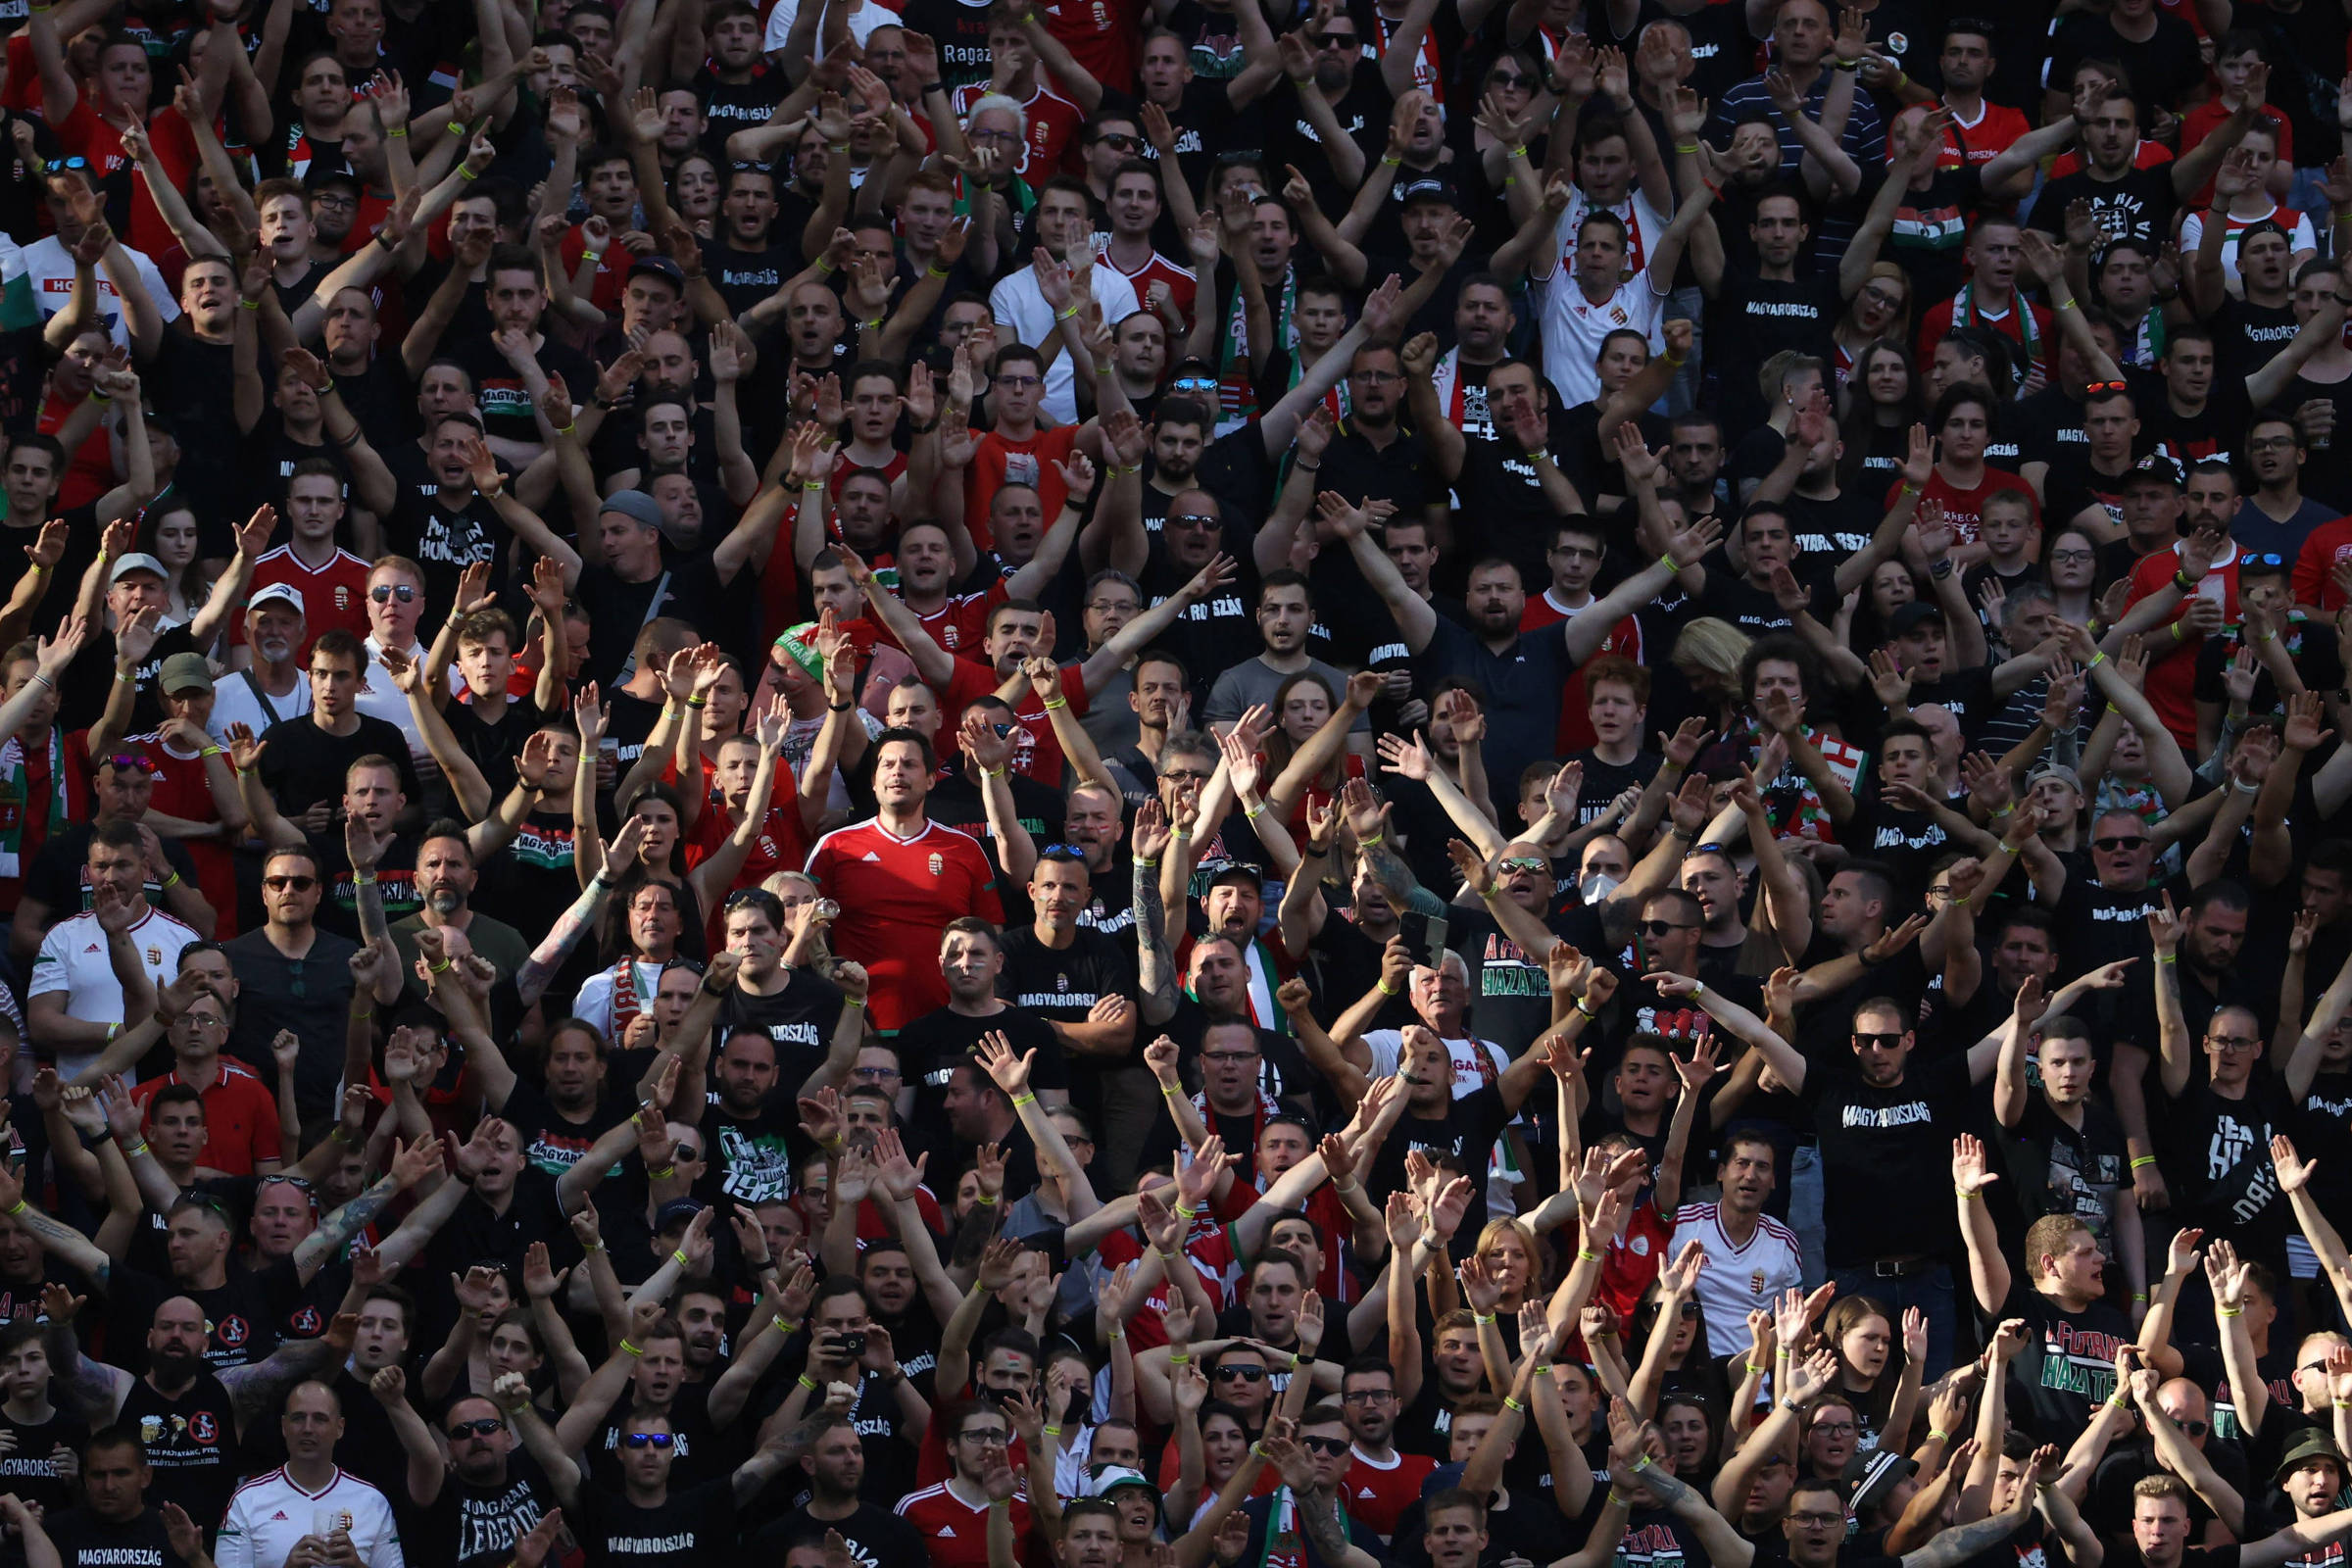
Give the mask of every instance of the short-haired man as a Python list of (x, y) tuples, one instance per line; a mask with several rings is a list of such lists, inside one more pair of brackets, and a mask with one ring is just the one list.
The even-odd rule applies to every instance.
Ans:
[[(2131, 1157), (2121, 1122), (2091, 1092), (2097, 1065), (2089, 1022), (2065, 1010), (2053, 1010), (2028, 1026), (2009, 1028), (1996, 1068), (1994, 1113), (2002, 1132), (1997, 1147), (2012, 1200), (2030, 1220), (2052, 1214), (2073, 1215), (2088, 1224), (2106, 1259), (2120, 1267), (2134, 1300), (2144, 1299), (2148, 1289), (2147, 1261), (2137, 1202), (2131, 1196)], [(2031, 1050), (2039, 1066), (2037, 1092), (2029, 1085), (2026, 1064), (2030, 1035), (2036, 1039)], [(2070, 999), (2080, 993), (2072, 987), (2060, 996)]]
[(1699, 1273), (1695, 1293), (1701, 1314), (1701, 1331), (1710, 1355), (1717, 1346), (1737, 1346), (1747, 1331), (1747, 1312), (1759, 1309), (1770, 1311), (1785, 1290), (1801, 1285), (1803, 1266), (1799, 1238), (1787, 1224), (1762, 1211), (1775, 1186), (1778, 1152), (1774, 1144), (1759, 1134), (1734, 1132), (1723, 1141), (1718, 1168), (1719, 1198), (1716, 1201), (1685, 1204), (1676, 1210), (1668, 1256), (1679, 1254), (1687, 1243), (1698, 1242), (1711, 1263)]
[[(126, 997), (137, 992), (146, 1003), (155, 989), (176, 974), (180, 950), (201, 939), (193, 928), (148, 903), (144, 890), (149, 877), (148, 830), (128, 820), (97, 824), (90, 830), (86, 864), (93, 906), (58, 921), (40, 939), (27, 993), (26, 1019), (32, 1043), (56, 1058), (61, 1075), (70, 1077), (87, 1066), (126, 1021)], [(19, 929), (24, 929), (28, 913), (20, 906)]]
[[(282, 584), (294, 591), (292, 603), (304, 615), (308, 637), (337, 626), (364, 638), (369, 630), (367, 605), (369, 564), (342, 547), (339, 540), (347, 510), (343, 476), (329, 459), (307, 459), (297, 464), (286, 483), (286, 516), (290, 541), (265, 553), (255, 562), (251, 593), (243, 606), (248, 616), (267, 589)], [(250, 656), (232, 652), (249, 642), (243, 624), (231, 623), (232, 662), (244, 667)], [(299, 651), (308, 652), (307, 639)]]
[(312, 701), (309, 713), (279, 721), (258, 735), (257, 784), (282, 816), (311, 834), (330, 827), (352, 764), (367, 757), (391, 760), (404, 803), (421, 803), (421, 791), (407, 739), (395, 724), (360, 712), (357, 700), (369, 662), (365, 646), (349, 632), (331, 629), (315, 639), (308, 663)]
[(405, 1560), (391, 1502), (375, 1486), (337, 1467), (332, 1454), (345, 1427), (340, 1398), (327, 1384), (313, 1381), (298, 1385), (288, 1395), (278, 1423), (288, 1454), (285, 1465), (250, 1479), (234, 1494), (218, 1539), (217, 1568), (261, 1568), (283, 1563), (318, 1536), (321, 1510), (332, 1510), (362, 1568), (404, 1568)]

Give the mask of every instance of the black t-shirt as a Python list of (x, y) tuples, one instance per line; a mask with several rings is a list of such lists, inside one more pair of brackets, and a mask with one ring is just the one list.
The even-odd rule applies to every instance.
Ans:
[(2256, 371), (2294, 337), (2299, 327), (2290, 305), (2269, 308), (2242, 298), (2230, 298), (2205, 321), (2213, 334), (2217, 358), (2216, 376), (2229, 378), (2242, 390), (2244, 378)]
[(1717, 295), (1711, 343), (1718, 345), (1719, 394), (1727, 429), (1740, 429), (1768, 416), (1758, 381), (1759, 368), (1774, 353), (1788, 350), (1829, 361), (1833, 359), (1831, 331), (1844, 310), (1844, 299), (1834, 267), (1787, 280), (1770, 279), (1727, 268)]
[(357, 715), (357, 726), (349, 735), (333, 735), (308, 715), (272, 724), (263, 737), (266, 744), (257, 768), (264, 788), (286, 818), (293, 820), (322, 802), (341, 809), (349, 766), (370, 754), (384, 757), (397, 764), (402, 792), (412, 804), (423, 799), (404, 732), (387, 720), (364, 714)]
[(732, 1560), (736, 1543), (736, 1504), (731, 1476), (684, 1489), (672, 1486), (663, 1504), (649, 1508), (633, 1504), (617, 1488), (582, 1487), (571, 1530), (593, 1568), (695, 1568), (698, 1553), (713, 1563)]
[(845, 1003), (841, 990), (811, 968), (791, 968), (785, 988), (771, 995), (755, 994), (736, 985), (721, 1000), (715, 1039), (722, 1041), (737, 1028), (764, 1029), (773, 1043), (777, 1059), (779, 1088), (797, 1096), (801, 1085), (824, 1062)]
[[(53, 920), (88, 911), (90, 888), (87, 869), (87, 856), (93, 825), (85, 822), (69, 825), (46, 839), (24, 875), (24, 895), (46, 906)], [(199, 874), (183, 844), (176, 839), (159, 839), (167, 865), (192, 883)], [(150, 877), (142, 891), (152, 906), (167, 908), (166, 898), (161, 882)]]
[(1965, 1128), (1970, 1087), (1966, 1058), (1956, 1055), (1924, 1064), (1914, 1054), (1901, 1081), (1886, 1088), (1870, 1085), (1851, 1067), (1818, 1055), (1811, 1062), (1799, 1098), (1811, 1114), (1824, 1164), (1827, 1251), (1831, 1268), (1854, 1267), (1885, 1259), (1943, 1255), (1956, 1246), (1955, 1217), (1948, 1201), (1887, 1204), (1886, 1194), (1932, 1194), (1948, 1185), (1952, 1136)]
[(154, 362), (143, 368), (143, 379), (156, 418), (174, 438), (180, 454), (171, 486), (192, 509), (199, 522), (199, 555), (207, 558), (233, 554), (233, 525), (244, 518), (233, 509), (246, 493), (239, 461), (244, 441), (234, 411), (233, 348), (228, 342), (211, 343), (197, 338), (185, 318), (165, 327)]
[[(94, 626), (78, 654), (59, 679), (58, 713), (61, 727), (94, 720), (104, 710), (111, 693), (118, 651), (114, 631), (102, 625)], [(156, 730), (164, 715), (157, 684), (164, 662), (179, 653), (199, 653), (187, 624), (169, 627), (157, 637), (146, 660), (133, 670), (136, 692), (127, 734), (144, 734)]]
[[(855, 1562), (864, 1568), (929, 1568), (930, 1558), (922, 1534), (889, 1508), (862, 1499), (847, 1518), (823, 1521), (806, 1513), (806, 1493), (792, 1503), (793, 1513), (761, 1527), (746, 1540), (746, 1558), (755, 1562), (782, 1562), (789, 1547), (828, 1530), (840, 1533)], [(868, 1459), (868, 1475), (872, 1475), (872, 1460)]]
[(2132, 169), (2114, 182), (2097, 179), (2088, 168), (2049, 181), (2034, 202), (2028, 223), (2052, 235), (2062, 235), (2065, 216), (2075, 200), (2089, 200), (2107, 239), (2130, 237), (2151, 245), (2169, 238), (2180, 204), (2173, 187), (2170, 163), (2147, 169)]
[(514, 1542), (531, 1530), (546, 1513), (559, 1505), (553, 1488), (540, 1466), (519, 1446), (507, 1452), (504, 1483), (486, 1487), (470, 1486), (454, 1468), (446, 1476), (439, 1495), (429, 1508), (411, 1510), (415, 1531), (407, 1546), (423, 1561), (463, 1563), (481, 1555), (501, 1558), (512, 1553)]
[(2124, 66), (2136, 102), (2141, 127), (2153, 126), (2157, 110), (2170, 112), (2205, 75), (2197, 33), (2185, 23), (2159, 10), (2154, 16), (2155, 31), (2145, 42), (2124, 37), (2106, 15), (2077, 14), (2058, 25), (2051, 40), (2045, 81), (2057, 87), (2071, 82), (2077, 66), (2084, 60), (2115, 61)]
[[(529, 396), (518, 373), (489, 338), (444, 339), (443, 350), (468, 372), (476, 389), (478, 403), (487, 435), (523, 443), (539, 444), (543, 439)], [(583, 355), (549, 336), (536, 353), (538, 364), (551, 379), (560, 376), (576, 406), (592, 395), (599, 375), (595, 366)]]
[(49, 1420), (35, 1425), (19, 1424), (0, 1411), (0, 1429), (13, 1441), (9, 1452), (0, 1458), (0, 1490), (14, 1494), (53, 1516), (65, 1510), (74, 1493), (70, 1483), (59, 1475), (55, 1454), (61, 1445), (76, 1454), (90, 1430), (86, 1423), (70, 1413), (55, 1410)]
[(722, 238), (703, 242), (705, 274), (733, 314), (739, 317), (774, 294), (784, 282), (802, 271), (803, 263), (799, 250), (800, 235), (770, 228), (767, 248), (752, 252), (735, 248)]
[(2010, 1364), (2009, 1413), (2011, 1421), (2043, 1441), (2068, 1445), (2086, 1428), (2093, 1408), (2115, 1391), (2115, 1351), (2133, 1337), (2124, 1313), (2102, 1298), (2070, 1313), (2054, 1298), (2038, 1293), (2021, 1278), (2016, 1281), (1999, 1317), (2024, 1319), (2028, 1331), (2026, 1348)]
[(574, 591), (575, 600), (590, 613), (590, 655), (582, 675), (609, 685), (618, 683), (638, 635), (648, 621), (665, 615), (713, 629), (727, 592), (706, 555), (674, 555), (664, 548), (662, 575), (651, 580), (631, 584), (600, 565), (583, 568)]
[[(723, 170), (729, 166), (724, 144), (731, 133), (766, 123), (771, 111), (791, 88), (783, 71), (760, 58), (752, 66), (750, 79), (739, 84), (724, 81), (707, 65), (693, 76), (691, 85), (709, 122), (703, 139), (703, 150)], [(738, 310), (730, 300), (730, 310)]]
[(492, 505), (476, 493), (463, 509), (453, 512), (442, 505), (438, 495), (429, 498), (403, 488), (391, 513), (383, 520), (385, 547), (417, 563), (424, 572), (427, 609), (455, 605), (464, 568), (481, 562), (490, 563), (494, 592), (505, 592), (511, 532)]
[(1472, 1198), (1457, 1235), (1457, 1246), (1468, 1246), (1486, 1222), (1485, 1178), (1496, 1140), (1511, 1117), (1497, 1086), (1488, 1083), (1469, 1095), (1448, 1101), (1443, 1118), (1423, 1118), (1408, 1108), (1384, 1146), (1365, 1180), (1368, 1190), (1382, 1194), (1408, 1189), (1404, 1158), (1413, 1150), (1421, 1150), (1434, 1163), (1449, 1161), (1472, 1179)]
[(52, 1514), (43, 1521), (44, 1531), (57, 1549), (64, 1568), (186, 1568), (185, 1562), (171, 1547), (163, 1515), (151, 1491), (149, 1505), (128, 1521), (119, 1524), (104, 1521), (80, 1508)]
[(233, 1401), (218, 1378), (206, 1370), (176, 1398), (166, 1398), (143, 1377), (132, 1383), (118, 1416), (118, 1423), (141, 1434), (152, 1478), (146, 1496), (152, 1508), (175, 1501), (195, 1520), (220, 1520), (246, 1468), (237, 1433)]
[(1022, 1005), (1008, 1005), (996, 1012), (975, 1018), (943, 1006), (909, 1022), (896, 1037), (904, 1080), (915, 1093), (915, 1105), (908, 1121), (929, 1147), (945, 1147), (948, 1135), (943, 1102), (952, 1072), (959, 1063), (976, 1059), (977, 1047), (984, 1035), (1003, 1032), (1017, 1056), (1033, 1049), (1038, 1053), (1031, 1079), (1031, 1090), (1066, 1090), (1069, 1083), (1066, 1054), (1060, 1043), (1039, 1014)]
[[(1132, 945), (1083, 925), (1074, 931), (1071, 946), (1056, 951), (1037, 938), (1033, 927), (1016, 927), (1006, 931), (1004, 943), (1004, 967), (1000, 978), (1000, 997), (1043, 1019), (1083, 1024), (1098, 1002), (1109, 996), (1123, 996), (1134, 1008), (1141, 999), (1137, 959)], [(1129, 1052), (1120, 1059), (1102, 1055), (1068, 1056), (1069, 1066), (1084, 1064), (1098, 1071), (1126, 1060), (1140, 1061), (1145, 1040), (1140, 1023)]]

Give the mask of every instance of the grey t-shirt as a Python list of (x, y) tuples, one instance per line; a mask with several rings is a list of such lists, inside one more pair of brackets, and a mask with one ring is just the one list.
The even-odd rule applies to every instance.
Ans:
[[(1268, 667), (1262, 656), (1250, 658), (1226, 669), (1214, 683), (1202, 719), (1206, 723), (1231, 724), (1251, 707), (1262, 704), (1272, 708), (1276, 695), (1291, 675)], [(1311, 657), (1304, 667), (1326, 683), (1335, 710), (1344, 698), (1348, 680), (1347, 672)], [(1351, 732), (1370, 732), (1369, 713), (1359, 711), (1350, 727)]]

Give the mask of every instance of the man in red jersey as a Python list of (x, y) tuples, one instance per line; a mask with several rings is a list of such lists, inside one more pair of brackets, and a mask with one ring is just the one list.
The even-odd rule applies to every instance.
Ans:
[(945, 982), (932, 958), (938, 929), (960, 915), (978, 915), (1000, 925), (1004, 918), (985, 853), (972, 837), (931, 824), (924, 808), (937, 774), (932, 744), (911, 730), (894, 729), (877, 738), (872, 785), (878, 808), (875, 818), (835, 831), (819, 842), (807, 866), (824, 894), (842, 907), (833, 933), (837, 955), (863, 964), (871, 978), (871, 1021), (876, 1029), (893, 1033), (910, 1019), (947, 1004)]
[(1031, 1529), (1031, 1510), (1018, 1486), (1006, 1450), (1012, 1433), (1007, 1418), (990, 1399), (974, 1398), (947, 1416), (943, 1434), (951, 1468), (948, 1478), (901, 1498), (895, 1511), (913, 1525), (925, 1540), (933, 1568), (990, 1568), (988, 1541), (994, 1508), (1007, 1509), (1016, 1555)]

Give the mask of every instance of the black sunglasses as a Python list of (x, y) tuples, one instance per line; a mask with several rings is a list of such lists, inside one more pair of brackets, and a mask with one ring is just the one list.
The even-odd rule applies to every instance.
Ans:
[(317, 879), (311, 876), (288, 874), (264, 876), (263, 881), (265, 887), (272, 891), (308, 892), (318, 885)]
[(1899, 1048), (1904, 1037), (1901, 1032), (1854, 1032), (1851, 1037), (1854, 1048), (1858, 1051), (1878, 1050), (1892, 1051)]
[(376, 586), (368, 590), (370, 599), (377, 604), (389, 603), (395, 596), (403, 604), (413, 602), (417, 596), (417, 590), (410, 584), (388, 584)]
[(1311, 1452), (1334, 1456), (1346, 1453), (1350, 1446), (1348, 1439), (1307, 1436), (1301, 1436), (1298, 1440), (1300, 1446)]
[(468, 1437), (488, 1437), (504, 1430), (506, 1425), (501, 1418), (485, 1417), (473, 1420), (455, 1423), (446, 1430), (446, 1435), (450, 1441), (457, 1442)]
[(1218, 1367), (1211, 1376), (1221, 1379), (1235, 1380), (1247, 1383), (1254, 1383), (1264, 1380), (1266, 1373), (1262, 1367), (1244, 1365)]
[(2146, 836), (2107, 836), (2093, 839), (2093, 848), (2103, 852), (2117, 852), (2134, 849), (2149, 842)]
[(1637, 922), (1637, 929), (1642, 934), (1652, 938), (1663, 938), (1678, 930), (1695, 928), (1686, 924), (1664, 920), (1653, 919)]

